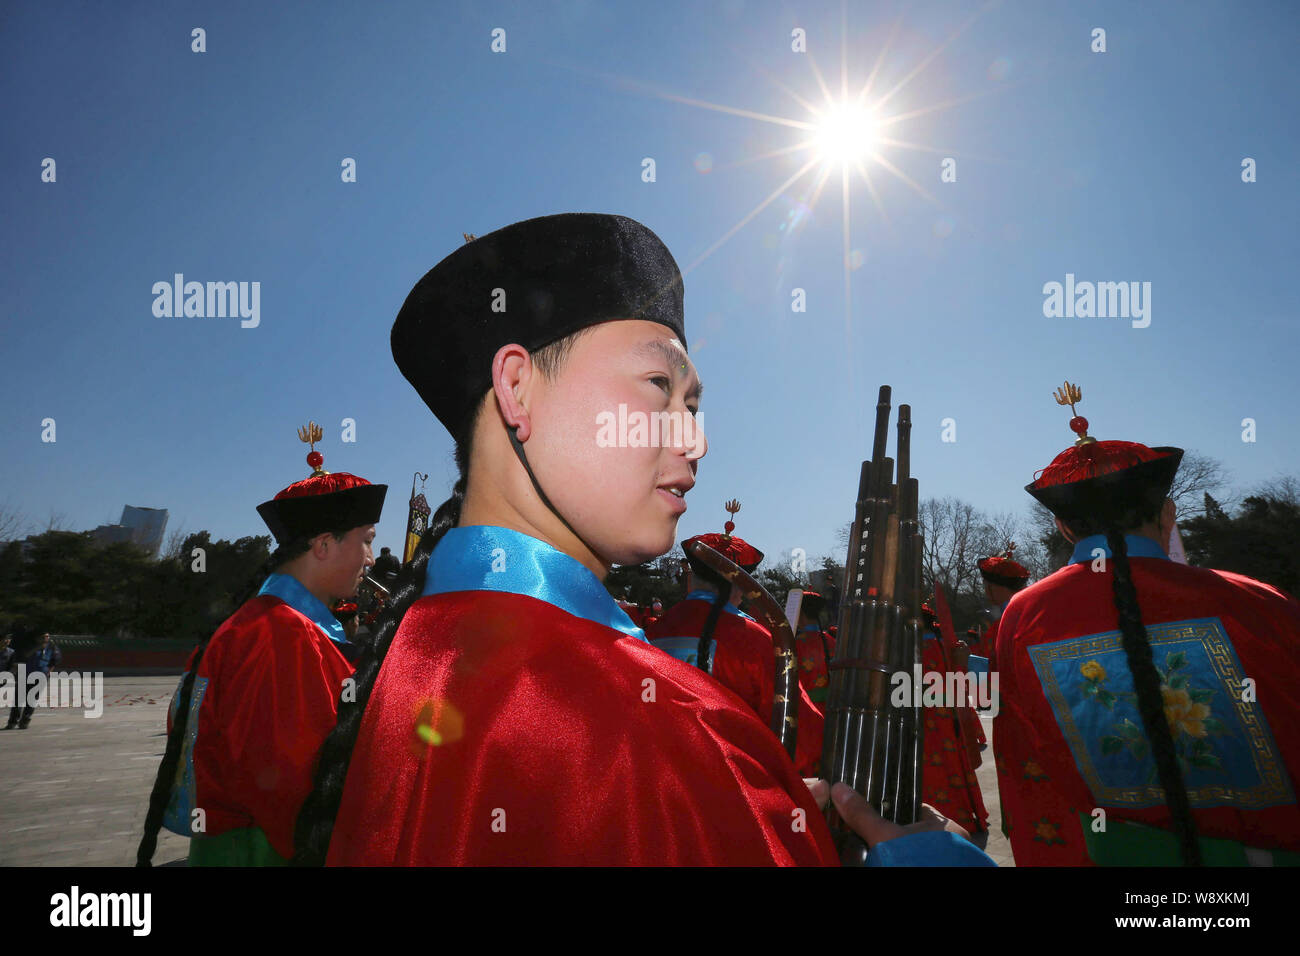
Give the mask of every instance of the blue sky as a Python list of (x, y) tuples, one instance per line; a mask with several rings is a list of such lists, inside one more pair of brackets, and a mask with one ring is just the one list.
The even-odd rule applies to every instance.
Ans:
[[(427, 497), (436, 505), (454, 478), (450, 441), (393, 365), (387, 340), (392, 320), (414, 281), (463, 240), (528, 217), (568, 211), (614, 212), (641, 220), (662, 237), (684, 269), (689, 346), (708, 388), (702, 411), (710, 442), (680, 535), (720, 530), (728, 497), (743, 501), (736, 531), (768, 552), (840, 553), (835, 531), (848, 520), (880, 383), (914, 408), (913, 468), (925, 497), (955, 495), (991, 511), (1027, 510), (1023, 485), (1073, 438), (1050, 394), (1065, 378), (1081, 383), (1094, 436), (1182, 446), (1223, 460), (1238, 488), (1297, 471), (1296, 321), (1300, 13), (1290, 3), (851, 3), (756, 3), (8, 3), (0, 17), (0, 95), (6, 105), (0, 198), (2, 335), (0, 503), (41, 525), (55, 511), (76, 529), (116, 520), (123, 504), (168, 508), (176, 526), (229, 538), (265, 532), (254, 506), (308, 471), (294, 429), (311, 419), (324, 424), (326, 466), (393, 486), (378, 541), (399, 550), (412, 472), (428, 471)], [(810, 172), (702, 261), (695, 261), (803, 164), (802, 154), (754, 159), (808, 137), (803, 130), (683, 104), (658, 92), (801, 121), (821, 95), (813, 66), (838, 93), (844, 40), (849, 88), (856, 92), (879, 61), (872, 102), (937, 54), (881, 107), (881, 115), (916, 114), (889, 127), (889, 136), (926, 149), (881, 146), (881, 156), (930, 195), (868, 161), (879, 206), (856, 173), (851, 179), (851, 289), (846, 327), (840, 175), (835, 171), (809, 213)], [(151, 286), (179, 272), (189, 280), (261, 282), (261, 325), (247, 330), (232, 318), (155, 318)], [(1151, 282), (1151, 326), (1138, 330), (1122, 318), (1045, 318), (1043, 284), (1076, 280)], [(957, 182), (940, 183), (940, 160), (957, 158)], [(357, 159), (357, 183), (340, 182), (342, 158)], [(1090, 52), (1092, 28), (1106, 29), (1106, 53)], [(191, 52), (192, 28), (206, 29), (207, 53)], [(1241, 182), (1242, 158), (1256, 160), (1258, 182)], [(790, 50), (793, 28), (807, 31), (807, 54)], [(342, 419), (356, 420), (356, 443), (340, 443)], [(41, 442), (42, 419), (56, 419), (57, 442)], [(43, 158), (56, 159), (57, 182), (41, 182)], [(807, 312), (791, 312), (792, 289), (805, 289)], [(1242, 442), (1242, 418), (1256, 419), (1257, 441)], [(506, 29), (506, 53), (489, 49), (495, 27)], [(656, 159), (656, 182), (641, 181), (643, 157)], [(942, 419), (956, 420), (956, 442), (941, 441)]]

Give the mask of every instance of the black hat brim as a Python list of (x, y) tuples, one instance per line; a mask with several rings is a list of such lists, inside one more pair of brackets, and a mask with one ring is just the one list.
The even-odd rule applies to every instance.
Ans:
[(270, 500), (259, 505), (257, 510), (278, 543), (313, 537), (322, 533), (348, 531), (354, 528), (379, 522), (388, 486), (380, 484), (369, 484), (320, 495), (307, 495)]
[(1159, 510), (1171, 487), (1184, 453), (1183, 449), (1165, 446), (1151, 448), (1153, 452), (1163, 453), (1161, 457), (1123, 469), (1080, 481), (1044, 487), (1026, 485), (1024, 489), (1064, 522), (1083, 520), (1102, 523), (1126, 520), (1135, 515), (1150, 514)]

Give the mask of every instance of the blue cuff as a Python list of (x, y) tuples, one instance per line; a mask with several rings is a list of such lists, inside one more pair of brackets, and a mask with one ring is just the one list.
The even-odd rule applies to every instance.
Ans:
[(996, 863), (990, 857), (967, 840), (953, 833), (942, 831), (929, 831), (907, 835), (880, 843), (869, 851), (866, 866), (900, 866), (995, 867)]

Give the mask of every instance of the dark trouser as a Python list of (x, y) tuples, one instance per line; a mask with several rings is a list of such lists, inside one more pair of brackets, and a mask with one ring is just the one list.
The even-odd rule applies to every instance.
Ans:
[[(11, 728), (15, 726), (25, 727), (30, 723), (35, 707), (29, 702), (26, 706), (16, 705), (10, 711), (7, 727)], [(32, 679), (35, 674), (29, 674), (26, 700), (31, 702), (33, 691)]]

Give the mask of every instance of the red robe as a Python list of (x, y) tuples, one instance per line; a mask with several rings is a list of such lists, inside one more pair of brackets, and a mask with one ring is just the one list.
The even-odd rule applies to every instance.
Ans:
[(825, 631), (810, 630), (796, 632), (796, 651), (798, 662), (800, 686), (820, 710), (824, 711), (829, 689), (829, 659), (833, 658), (835, 647), (835, 639)]
[[(773, 705), (775, 660), (772, 636), (762, 625), (752, 619), (725, 612), (720, 613), (712, 637), (717, 645), (713, 658), (711, 674), (718, 682), (738, 696), (765, 725), (770, 726)], [(817, 776), (819, 772), (824, 724), (823, 710), (814, 704), (799, 684), (800, 698), (796, 744), (795, 766), (803, 777)], [(710, 602), (698, 599), (680, 601), (659, 619), (646, 627), (646, 636), (652, 641), (667, 637), (700, 636), (711, 608)]]
[(199, 839), (248, 828), (260, 829), (276, 853), (286, 859), (292, 856), (294, 827), (298, 810), (311, 789), (317, 751), (334, 725), (342, 683), (354, 669), (312, 620), (273, 595), (260, 595), (248, 601), (219, 628), (208, 644), (197, 673), (195, 691), (202, 693), (192, 754), (195, 788), (193, 805), (206, 813), (206, 832)]
[(980, 656), (990, 659), (990, 667), (992, 668), (991, 659), (995, 649), (998, 630), (999, 620), (993, 620), (988, 627), (980, 635), (978, 639), (970, 643), (970, 653), (975, 656)]
[[(996, 653), (1000, 666), (1000, 711), (995, 720), (994, 740), (1004, 821), (1018, 865), (1088, 865), (1098, 862), (1178, 862), (1176, 857), (1149, 849), (1128, 852), (1153, 837), (1170, 844), (1168, 835), (1131, 827), (1132, 822), (1170, 831), (1169, 815), (1153, 775), (1144, 732), (1132, 701), (1132, 682), (1119, 643), (1110, 567), (1096, 572), (1086, 563), (1070, 565), (1014, 596), (1001, 620)], [(1161, 673), (1166, 716), (1174, 732), (1199, 836), (1235, 842), (1231, 846), (1300, 851), (1300, 814), (1295, 789), (1300, 763), (1300, 604), (1268, 585), (1234, 574), (1186, 566), (1156, 557), (1132, 557), (1130, 561), (1143, 621), (1152, 640), (1154, 662)], [(1244, 700), (1242, 678), (1254, 680), (1256, 703)], [(1097, 809), (1104, 810), (1106, 831), (1096, 831)]]
[(453, 591), (418, 599), (404, 617), (370, 699), (353, 755), (327, 861), (332, 865), (556, 865), (835, 864), (836, 856), (825, 821), (776, 738), (738, 699), (706, 674), (637, 639), (529, 596), (491, 591)]
[[(924, 707), (924, 763), (921, 798), (972, 833), (988, 827), (988, 815), (970, 754), (972, 746), (971, 733), (961, 713), (973, 713), (970, 708)], [(945, 674), (951, 669), (940, 640), (928, 632), (923, 643), (922, 671)]]
[[(970, 655), (983, 657), (988, 660), (988, 670), (991, 675), (996, 670), (996, 666), (993, 660), (999, 621), (994, 619), (988, 628), (981, 634), (979, 639), (969, 644)], [(973, 734), (973, 738), (981, 749), (987, 746), (987, 739), (974, 703), (970, 707), (962, 708), (961, 716), (969, 734)]]

